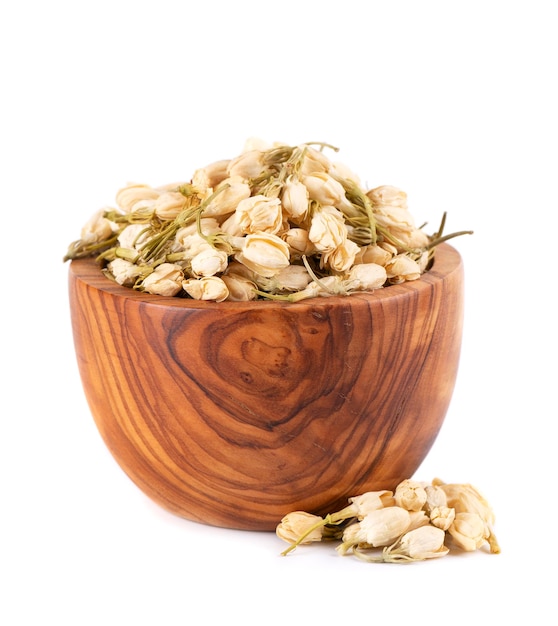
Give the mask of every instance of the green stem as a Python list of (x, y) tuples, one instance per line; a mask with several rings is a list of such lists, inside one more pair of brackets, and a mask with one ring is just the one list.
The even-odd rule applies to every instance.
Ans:
[(473, 234), (473, 231), (457, 231), (459, 232), (452, 233), (444, 236), (436, 237), (428, 243), (428, 244), (425, 248), (426, 250), (430, 250), (444, 242), (456, 237), (468, 234)]
[(335, 152), (339, 152), (339, 148), (327, 143), (323, 142), (306, 142), (302, 145), (309, 146), (319, 146), (322, 151), (325, 148), (329, 148)]
[(336, 295), (334, 291), (329, 288), (322, 282), (320, 280), (313, 271), (307, 259), (306, 255), (302, 255), (301, 259), (312, 279), (316, 283), (327, 293), (329, 293), (332, 295)]
[(289, 302), (293, 302), (292, 294), (275, 294), (255, 289), (254, 291), (257, 295), (269, 300)]

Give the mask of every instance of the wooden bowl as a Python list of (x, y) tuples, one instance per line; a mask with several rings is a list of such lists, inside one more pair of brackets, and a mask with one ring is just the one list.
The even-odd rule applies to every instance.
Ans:
[(454, 388), (460, 352), (463, 311), (463, 270), (460, 254), (446, 243), (438, 247), (433, 268), (416, 281), (381, 289), (369, 294), (311, 299), (292, 304), (267, 301), (215, 303), (142, 294), (106, 279), (93, 259), (74, 260), (69, 267), (69, 290), (75, 348), (85, 394), (102, 438), (120, 466), (142, 491), (166, 509), (193, 521), (236, 529), (273, 530), (284, 515), (294, 509), (323, 514), (345, 507), (348, 497), (378, 489), (393, 489), (402, 479), (411, 477), (428, 453), (442, 425)]

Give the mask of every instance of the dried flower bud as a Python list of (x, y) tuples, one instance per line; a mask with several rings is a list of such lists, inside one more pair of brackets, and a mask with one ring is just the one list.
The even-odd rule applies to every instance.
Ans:
[(308, 213), (309, 201), (309, 196), (307, 187), (297, 179), (289, 177), (284, 186), (281, 197), (281, 204), (288, 216), (297, 222), (305, 219)]
[(307, 287), (307, 286), (312, 280), (312, 278), (305, 267), (301, 265), (292, 265), (292, 264), (280, 270), (272, 279), (274, 283), (274, 290), (281, 291), (286, 291), (290, 292), (299, 291)]
[(259, 150), (247, 150), (231, 160), (228, 165), (228, 171), (229, 177), (233, 177), (237, 176), (246, 181), (258, 177), (265, 169), (265, 153)]
[(493, 527), (495, 520), (494, 514), (489, 504), (476, 488), (469, 484), (447, 484), (438, 479), (434, 479), (433, 485), (438, 486), (446, 492), (447, 502), (447, 506), (455, 509), (456, 514), (463, 513), (477, 513), (483, 521), (485, 525), (485, 531), (491, 552), (496, 553), (500, 552), (499, 544), (493, 531)]
[(398, 254), (398, 250), (395, 246), (390, 243), (386, 241), (383, 241), (378, 244), (380, 248), (381, 248), (390, 254), (391, 258), (397, 255)]
[(310, 241), (308, 232), (306, 229), (298, 228), (292, 228), (281, 234), (281, 238), (288, 244), (291, 253), (291, 257), (302, 257), (303, 255), (310, 256), (316, 251), (314, 244)]
[(152, 294), (164, 296), (174, 296), (180, 291), (183, 278), (183, 273), (182, 269), (179, 265), (168, 263), (163, 263), (155, 268), (153, 272), (146, 277), (142, 282), (142, 286), (145, 291)]
[(465, 512), (472, 513), (478, 513), (487, 524), (492, 525), (495, 521), (495, 517), (491, 507), (487, 501), (473, 485), (465, 483), (445, 483), (435, 478), (433, 485), (443, 490), (446, 495), (447, 506), (454, 508), (457, 513)]
[(151, 200), (156, 200), (159, 196), (159, 192), (148, 185), (142, 184), (130, 184), (119, 190), (116, 195), (116, 202), (120, 209), (127, 213), (132, 212), (134, 205), (140, 201)]
[[(229, 263), (227, 270), (227, 274), (232, 274), (236, 276), (241, 276), (257, 284), (257, 279), (262, 277), (259, 275), (251, 269), (244, 264), (232, 259)], [(245, 237), (239, 239), (241, 245), (244, 245)]]
[(360, 185), (360, 179), (358, 175), (353, 172), (350, 168), (343, 163), (335, 161), (331, 164), (330, 171), (331, 175), (338, 179), (345, 179), (350, 181), (357, 185)]
[(263, 195), (256, 195), (240, 201), (236, 208), (237, 220), (243, 234), (248, 234), (262, 232), (277, 234), (281, 228), (283, 223), (283, 217), (280, 200), (277, 198), (269, 198)]
[[(300, 540), (299, 544), (306, 544), (322, 540), (324, 520), (320, 517), (312, 514), (301, 511), (295, 511), (284, 516), (276, 529), (277, 536), (284, 541), (293, 544)], [(304, 536), (302, 540), (299, 539)]]
[(378, 225), (389, 231), (392, 236), (399, 242), (397, 251), (402, 252), (409, 248), (417, 248), (425, 246), (428, 242), (428, 237), (415, 226), (414, 220), (407, 207), (407, 197), (405, 193), (394, 187), (388, 186), (382, 186), (366, 193), (372, 202), (374, 212)]
[(219, 160), (195, 171), (192, 178), (192, 183), (197, 189), (202, 190), (213, 189), (229, 176), (227, 170), (230, 160)]
[(225, 220), (221, 222), (221, 228), (222, 232), (226, 233), (231, 237), (240, 238), (245, 235), (243, 228), (240, 222), (240, 215), (236, 211), (229, 215)]
[(342, 534), (342, 543), (335, 548), (339, 555), (344, 556), (352, 552), (354, 554), (356, 549), (359, 547), (362, 549), (370, 549), (374, 547), (366, 543), (360, 525), (357, 521), (356, 523), (352, 523), (345, 527)]
[(429, 515), (431, 523), (435, 526), (445, 531), (449, 529), (453, 523), (455, 519), (455, 509), (445, 506), (434, 506), (430, 511)]
[[(429, 244), (429, 238), (423, 231), (415, 227), (409, 212), (405, 210), (396, 208), (388, 207), (389, 215), (376, 212), (375, 215), (377, 224), (389, 232), (393, 239), (393, 243), (397, 253), (406, 253), (410, 251), (416, 252), (425, 247)], [(396, 212), (401, 213), (396, 218), (394, 214)]]
[(376, 491), (367, 492), (361, 495), (349, 498), (351, 508), (351, 512), (354, 512), (354, 516), (359, 518), (360, 520), (372, 511), (387, 507), (394, 505), (393, 492), (386, 490), (382, 490)]
[(229, 294), (226, 300), (233, 301), (251, 301), (257, 299), (258, 295), (256, 292), (257, 286), (253, 281), (239, 274), (233, 273), (229, 273), (221, 276), (221, 278), (226, 284)]
[(326, 205), (315, 211), (312, 216), (309, 231), (309, 239), (315, 246), (318, 251), (323, 252), (333, 251), (347, 240), (347, 230), (342, 213), (334, 207)]
[(387, 263), (385, 267), (390, 284), (399, 284), (408, 281), (417, 280), (421, 275), (421, 271), (417, 262), (405, 254), (399, 254)]
[(223, 181), (217, 188), (215, 197), (208, 203), (204, 210), (204, 217), (224, 216), (234, 212), (240, 201), (250, 197), (251, 193), (251, 188), (241, 177), (235, 176), (231, 176)]
[(447, 497), (445, 491), (441, 487), (432, 485), (425, 485), (424, 489), (426, 493), (426, 502), (424, 507), (426, 511), (430, 511), (437, 507), (447, 507)]
[(81, 230), (81, 239), (84, 244), (93, 244), (107, 240), (113, 235), (116, 225), (105, 217), (105, 210), (99, 210), (91, 216), (91, 217)]
[(355, 259), (355, 263), (360, 263), (364, 264), (369, 263), (373, 263), (378, 265), (385, 266), (392, 258), (395, 254), (386, 250), (379, 245), (376, 244), (367, 246), (361, 248)]
[(91, 244), (95, 244), (108, 239), (113, 235), (117, 228), (117, 225), (106, 218), (104, 209), (95, 212), (83, 226), (81, 230), (81, 242), (86, 245)]
[(377, 220), (381, 225), (390, 230), (391, 233), (397, 237), (405, 233), (410, 234), (416, 227), (412, 216), (408, 209), (396, 206), (385, 206), (375, 207), (374, 212)]
[(430, 523), (430, 519), (426, 512), (422, 510), (417, 511), (409, 511), (410, 519), (410, 524), (408, 530), (411, 530), (426, 525)]
[(163, 193), (154, 201), (154, 212), (161, 220), (174, 220), (186, 205), (186, 198), (179, 192), (168, 191), (168, 192)]
[(489, 532), (485, 523), (481, 516), (477, 513), (460, 512), (455, 514), (455, 518), (448, 531), (455, 543), (465, 551), (473, 551), (481, 547), (486, 543), (489, 536)]
[(116, 258), (108, 264), (107, 268), (110, 273), (118, 284), (128, 287), (133, 286), (139, 276), (140, 276), (141, 272), (140, 268), (135, 264), (127, 260), (119, 258)]
[(407, 531), (411, 522), (409, 511), (398, 506), (393, 506), (376, 510), (370, 512), (358, 523), (360, 527), (360, 532), (358, 536), (361, 540), (359, 543), (365, 543), (374, 547), (378, 547), (390, 545), (394, 541), (400, 536)]
[(317, 172), (303, 177), (302, 181), (308, 190), (309, 197), (322, 205), (331, 205), (341, 210), (346, 208), (353, 212), (352, 204), (347, 200), (344, 187), (336, 180), (326, 172)]
[(353, 265), (355, 257), (359, 250), (359, 246), (351, 240), (347, 239), (333, 250), (324, 252), (320, 259), (320, 268), (327, 268), (333, 272), (342, 273), (347, 272)]
[(191, 268), (193, 276), (198, 278), (204, 276), (213, 276), (226, 270), (228, 263), (228, 255), (225, 251), (217, 249), (207, 243), (198, 250), (191, 260)]
[(415, 561), (440, 557), (446, 555), (449, 551), (444, 544), (445, 534), (443, 530), (429, 525), (425, 525), (414, 529), (406, 533), (394, 544), (384, 551), (382, 557), (384, 561), (410, 560)]
[(197, 279), (192, 278), (182, 281), (182, 288), (194, 299), (199, 300), (221, 302), (227, 299), (229, 293), (226, 283), (220, 277), (214, 276), (208, 276)]
[(396, 235), (404, 247), (408, 249), (421, 249), (426, 247), (429, 243), (429, 238), (427, 234), (422, 230), (417, 228), (413, 228), (407, 235), (404, 233), (399, 233)]
[(373, 263), (362, 263), (353, 266), (348, 272), (344, 282), (348, 291), (371, 291), (383, 287), (387, 279), (387, 274), (385, 268), (380, 265)]
[(148, 228), (145, 224), (130, 224), (122, 230), (118, 237), (118, 242), (120, 247), (123, 248), (136, 251), (140, 251), (142, 246), (146, 243), (149, 237), (147, 232)]
[(422, 509), (427, 499), (427, 495), (423, 483), (418, 482), (410, 479), (405, 479), (396, 488), (394, 495), (395, 501), (397, 505), (409, 511), (418, 511)]
[[(191, 258), (206, 248), (208, 244), (207, 240), (198, 233), (198, 223), (193, 223), (176, 231), (173, 247), (173, 252), (184, 252), (184, 258)], [(199, 228), (204, 235), (213, 235), (221, 232), (221, 228), (215, 218), (202, 218), (199, 223)]]
[(325, 154), (309, 146), (303, 146), (303, 155), (300, 168), (301, 174), (308, 175), (319, 172), (328, 172), (331, 166), (331, 162)]
[(394, 186), (384, 185), (368, 191), (366, 195), (369, 197), (375, 207), (391, 206), (395, 207), (399, 207), (403, 209), (407, 209), (407, 194)]
[(246, 266), (253, 271), (265, 277), (270, 277), (275, 275), (282, 269), (288, 266), (290, 262), (289, 249), (286, 243), (276, 235), (267, 233), (256, 233), (247, 235), (244, 239), (244, 245), (241, 251), (235, 255), (235, 259)]

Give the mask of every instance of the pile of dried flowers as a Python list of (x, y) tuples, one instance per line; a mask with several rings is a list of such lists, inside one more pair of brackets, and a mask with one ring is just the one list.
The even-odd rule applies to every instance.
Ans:
[(397, 486), (394, 492), (385, 490), (365, 493), (359, 496), (349, 498), (349, 505), (340, 511), (321, 517), (301, 511), (291, 512), (283, 518), (276, 530), (277, 536), (291, 545), (281, 555), (286, 555), (300, 545), (325, 540), (338, 540), (337, 552), (342, 555), (352, 555), (369, 562), (406, 563), (444, 556), (450, 551), (446, 543), (460, 550), (471, 551), (487, 546), (491, 553), (500, 553), (500, 548), (493, 531), (494, 515), (489, 504), (476, 488), (469, 484), (447, 484), (436, 478), (431, 484), (407, 479)]
[(338, 150), (328, 144), (313, 143), (291, 146), (249, 140), (237, 158), (218, 161), (195, 171), (190, 181), (155, 188), (144, 184), (130, 184), (117, 192), (116, 207), (99, 210), (83, 227), (80, 239), (70, 245), (64, 260), (96, 255), (107, 276), (121, 285), (157, 295), (186, 297), (212, 301), (271, 299), (295, 301), (314, 296), (344, 295), (417, 279), (429, 267), (435, 248), (439, 243), (462, 233), (443, 236), (445, 214), (438, 232), (430, 236), (416, 226), (408, 209), (406, 194), (393, 186), (383, 186), (367, 191), (361, 185), (358, 177), (341, 164), (333, 162), (324, 154), (324, 149)]

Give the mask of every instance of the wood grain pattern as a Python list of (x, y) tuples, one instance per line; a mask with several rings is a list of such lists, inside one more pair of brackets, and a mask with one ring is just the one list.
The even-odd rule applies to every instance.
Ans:
[(118, 463), (139, 488), (163, 507), (190, 520), (238, 529), (272, 530), (287, 511), (302, 510), (323, 514), (344, 506), (348, 497), (374, 489), (393, 488), (401, 479), (411, 477), (428, 452), (444, 420), (457, 376), (463, 316), (463, 269), (459, 253), (446, 243), (438, 247), (434, 268), (417, 281), (349, 297), (321, 298), (290, 304), (271, 302), (241, 303), (206, 303), (137, 293), (105, 279), (92, 259), (76, 260), (70, 264), (69, 289), (75, 347), (84, 390), (100, 434)]

